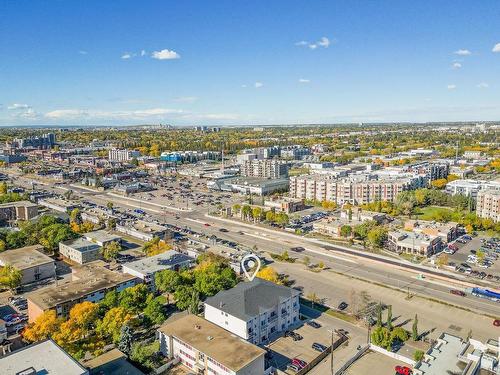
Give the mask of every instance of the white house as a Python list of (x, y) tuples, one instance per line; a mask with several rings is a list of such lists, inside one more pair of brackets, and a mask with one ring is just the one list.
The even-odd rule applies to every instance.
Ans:
[(207, 299), (204, 304), (205, 308), (204, 317), (208, 320), (248, 341), (257, 345), (269, 342), (271, 338), (278, 336), (284, 331), (295, 325), (299, 322), (299, 294), (297, 290), (272, 283), (256, 277), (253, 281), (243, 282), (231, 289), (220, 292), (214, 296)]

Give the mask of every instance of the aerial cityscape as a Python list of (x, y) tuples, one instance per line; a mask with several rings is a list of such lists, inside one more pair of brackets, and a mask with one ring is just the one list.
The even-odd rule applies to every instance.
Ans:
[(0, 286), (0, 375), (164, 375), (500, 375), (500, 3), (493, 1), (284, 1), (78, 1), (34, 1), (2, 2), (0, 30)]

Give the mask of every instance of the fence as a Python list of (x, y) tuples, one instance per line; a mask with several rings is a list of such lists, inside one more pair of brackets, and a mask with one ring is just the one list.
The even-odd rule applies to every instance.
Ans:
[(367, 345), (362, 348), (352, 357), (334, 374), (336, 375), (341, 375), (358, 359), (370, 348), (369, 345)]
[(414, 366), (416, 362), (413, 360), (407, 357), (400, 355), (400, 354), (388, 351), (378, 346), (371, 344), (370, 345), (370, 349), (377, 352), (395, 359), (410, 365), (413, 367)]
[(342, 344), (349, 339), (345, 335), (341, 335), (334, 343), (323, 352), (319, 354), (319, 355), (306, 365), (306, 366), (296, 373), (296, 375), (303, 375), (310, 371), (311, 370), (320, 362), (329, 355)]

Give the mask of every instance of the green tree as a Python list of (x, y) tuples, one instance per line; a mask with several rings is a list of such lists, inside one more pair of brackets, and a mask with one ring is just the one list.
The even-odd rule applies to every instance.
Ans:
[(340, 230), (340, 233), (342, 237), (346, 238), (350, 236), (351, 236), (352, 232), (352, 227), (349, 225), (343, 225)]
[(391, 332), (391, 339), (394, 341), (404, 342), (408, 340), (409, 336), (408, 332), (404, 329), (401, 327), (395, 327)]
[(158, 290), (162, 292), (166, 292), (170, 293), (174, 293), (177, 287), (182, 284), (182, 279), (179, 273), (175, 271), (171, 270), (163, 270), (155, 274), (155, 285)]
[(190, 304), (189, 307), (189, 312), (192, 314), (198, 314), (199, 312), (200, 296), (198, 291), (197, 290), (193, 290), (193, 291)]
[(126, 324), (122, 326), (120, 333), (120, 339), (118, 343), (118, 349), (124, 353), (126, 354), (130, 354), (132, 348), (133, 340), (133, 334), (132, 330), (128, 324)]
[(367, 239), (370, 244), (374, 247), (382, 247), (385, 242), (387, 239), (387, 229), (383, 227), (375, 227), (368, 232)]
[(183, 311), (188, 309), (192, 301), (192, 297), (194, 289), (192, 286), (185, 285), (181, 285), (175, 290), (174, 295), (174, 297), (176, 302), (176, 306), (178, 309)]
[[(166, 317), (164, 313), (164, 305), (166, 302), (166, 297), (161, 296), (154, 298), (149, 298), (149, 299), (144, 310), (144, 315), (150, 323), (157, 325), (161, 324), (165, 321)], [(152, 295), (149, 296), (152, 297)]]
[(151, 370), (155, 369), (161, 362), (161, 358), (159, 354), (160, 346), (159, 341), (154, 341), (153, 343), (149, 344), (138, 342), (134, 343), (131, 350), (130, 359), (135, 362), (140, 364), (145, 367)]
[(120, 339), (121, 329), (128, 321), (132, 319), (132, 315), (126, 311), (123, 307), (115, 307), (107, 311), (102, 320), (98, 321), (96, 328), (96, 332), (104, 336), (109, 336), (112, 338), (113, 342), (117, 343)]
[(386, 327), (390, 330), (392, 330), (392, 305), (388, 305), (387, 310), (387, 318)]
[(414, 341), (418, 341), (419, 337), (418, 332), (418, 318), (416, 313), (415, 316), (412, 327), (412, 338)]
[(108, 310), (119, 305), (119, 294), (116, 290), (112, 290), (112, 291), (107, 292), (104, 297), (98, 304), (104, 308), (104, 310)]
[(101, 254), (106, 261), (108, 261), (115, 260), (118, 256), (118, 255), (121, 250), (121, 245), (116, 241), (112, 241), (110, 242), (105, 244), (100, 250)]
[(146, 306), (147, 299), (149, 295), (148, 287), (144, 284), (139, 284), (132, 287), (127, 288), (120, 292), (119, 299), (119, 306), (124, 308), (127, 312), (137, 313), (143, 310)]
[(420, 362), (423, 358), (425, 353), (424, 352), (420, 350), (416, 350), (413, 357), (416, 362)]
[(114, 206), (113, 202), (109, 201), (108, 203), (107, 201), (106, 207), (109, 209), (113, 209)]
[(12, 265), (8, 264), (0, 268), (0, 285), (7, 287), (12, 290), (18, 287), (21, 283), (22, 277), (22, 273)]

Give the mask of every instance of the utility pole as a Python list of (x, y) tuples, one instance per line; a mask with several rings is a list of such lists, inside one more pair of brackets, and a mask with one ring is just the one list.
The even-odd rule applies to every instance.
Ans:
[(334, 330), (331, 330), (331, 348), (330, 359), (331, 375), (334, 375), (334, 367), (333, 352), (334, 334)]

